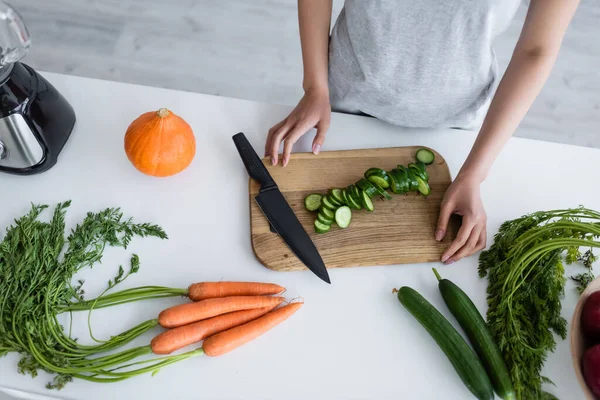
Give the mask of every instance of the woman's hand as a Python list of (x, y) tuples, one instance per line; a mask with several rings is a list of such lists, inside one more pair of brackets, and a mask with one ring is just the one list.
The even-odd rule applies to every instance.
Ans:
[(443, 255), (441, 261), (450, 264), (463, 258), (471, 255), (485, 248), (486, 244), (486, 227), (487, 219), (480, 195), (480, 180), (475, 177), (459, 175), (447, 190), (442, 201), (440, 214), (437, 228), (435, 236), (438, 241), (442, 240), (446, 233), (449, 221), (452, 214), (457, 214), (462, 216), (462, 224), (455, 240)]
[(318, 154), (324, 142), (326, 133), (329, 127), (331, 115), (331, 109), (328, 90), (318, 90), (316, 89), (307, 91), (296, 107), (289, 116), (274, 126), (269, 130), (265, 148), (265, 156), (270, 156), (272, 165), (278, 164), (278, 152), (281, 142), (284, 141), (284, 149), (282, 159), (282, 164), (284, 167), (288, 164), (293, 145), (297, 142), (299, 138), (312, 128), (316, 127), (317, 133), (313, 141), (312, 150), (314, 154)]

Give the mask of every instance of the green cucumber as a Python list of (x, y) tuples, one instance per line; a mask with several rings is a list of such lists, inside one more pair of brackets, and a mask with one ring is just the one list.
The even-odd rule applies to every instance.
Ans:
[(407, 170), (404, 166), (400, 165), (399, 164), (397, 171), (397, 175), (401, 188), (400, 194), (401, 193), (406, 193), (409, 191), (410, 187), (408, 175)]
[(337, 207), (344, 205), (336, 199), (331, 195), (327, 195), (329, 196), (326, 196), (329, 202), (333, 205)]
[(499, 349), (485, 321), (480, 313), (467, 294), (450, 280), (441, 278), (436, 269), (432, 268), (439, 282), (439, 289), (448, 308), (466, 334), (470, 342), (485, 368), (495, 391), (499, 397), (505, 400), (513, 400), (517, 398), (514, 389), (507, 367), (503, 359)]
[(374, 210), (374, 206), (369, 195), (364, 191), (361, 190), (361, 199), (362, 207), (365, 209), (370, 212)]
[(318, 234), (323, 234), (329, 231), (331, 227), (330, 225), (325, 224), (321, 223), (317, 218), (314, 223), (315, 232), (320, 233)]
[(342, 196), (344, 205), (349, 205), (348, 195), (345, 189), (342, 189)]
[(321, 205), (322, 197), (324, 197), (320, 194), (314, 193), (309, 195), (305, 198), (304, 202), (305, 208), (309, 211), (314, 211), (318, 210)]
[(363, 191), (371, 198), (378, 194), (378, 190), (377, 189), (372, 183), (367, 180), (363, 178), (356, 183), (356, 186)]
[(327, 208), (331, 210), (331, 211), (335, 211), (337, 208), (337, 206), (336, 206), (330, 202), (327, 196), (326, 196), (322, 198), (322, 205)]
[[(406, 170), (408, 178), (409, 186), (409, 191), (417, 191), (418, 189), (419, 184), (416, 178), (416, 176), (413, 170), (409, 168)], [(327, 200), (326, 199), (325, 197), (323, 201)]]
[(321, 223), (325, 225), (332, 225), (335, 219), (327, 217), (322, 211), (326, 209), (322, 209), (317, 215), (317, 220)]
[(409, 169), (412, 169), (415, 175), (421, 177), (424, 181), (428, 181), (429, 178), (427, 173), (421, 170), (417, 165), (413, 163), (409, 163), (408, 166)]
[(424, 164), (428, 165), (432, 164), (435, 158), (435, 157), (434, 153), (430, 150), (429, 149), (421, 148), (416, 153), (416, 157), (417, 161), (423, 162)]
[(337, 224), (340, 228), (347, 228), (349, 225), (351, 221), (352, 214), (351, 209), (347, 206), (343, 206), (339, 208), (338, 208), (335, 213), (335, 220)]
[(342, 195), (342, 190), (338, 188), (335, 188), (330, 190), (330, 196), (336, 200), (341, 205), (345, 204)]
[(423, 162), (419, 161), (418, 160), (415, 164), (422, 172), (426, 172), (426, 166)]
[(418, 183), (418, 192), (424, 196), (428, 196), (430, 194), (431, 190), (427, 182), (421, 179), (421, 177), (416, 177), (416, 179)]
[(322, 213), (328, 220), (333, 221), (334, 219), (334, 211), (332, 211), (329, 209), (325, 207), (322, 207), (319, 213)]
[(353, 199), (358, 202), (360, 198), (360, 193), (358, 188), (353, 184), (351, 185), (349, 185), (347, 189), (348, 191), (348, 193), (350, 193)]
[(387, 173), (383, 170), (379, 168), (370, 168), (364, 173), (365, 178), (367, 178), (371, 175), (376, 174), (381, 175), (383, 172), (383, 174)]
[(348, 206), (353, 209), (355, 210), (359, 210), (363, 207), (359, 204), (360, 199), (355, 200), (353, 196), (349, 195), (348, 196)]
[(389, 171), (388, 175), (390, 178), (390, 187), (391, 191), (395, 194), (399, 194), (403, 193), (402, 191), (402, 187), (400, 183), (399, 176), (394, 169), (393, 171)]
[(465, 385), (478, 400), (492, 400), (495, 395), (489, 378), (481, 362), (473, 350), (447, 319), (432, 305), (416, 291), (409, 287), (405, 286), (398, 289), (398, 298), (400, 302), (417, 320), (428, 332), (444, 352)]

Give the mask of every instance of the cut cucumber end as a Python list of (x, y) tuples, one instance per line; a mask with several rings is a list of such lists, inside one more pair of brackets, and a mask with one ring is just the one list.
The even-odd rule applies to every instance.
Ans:
[(427, 182), (426, 182), (419, 177), (416, 177), (416, 178), (418, 185), (418, 191), (421, 195), (426, 196), (428, 196), (429, 195), (431, 191), (430, 187)]
[(311, 194), (310, 194), (305, 198), (304, 202), (305, 208), (309, 211), (317, 211), (321, 205), (322, 195), (315, 193)]
[(423, 162), (424, 164), (429, 165), (434, 161), (435, 157), (434, 153), (428, 149), (422, 148), (416, 152), (416, 157), (417, 161)]

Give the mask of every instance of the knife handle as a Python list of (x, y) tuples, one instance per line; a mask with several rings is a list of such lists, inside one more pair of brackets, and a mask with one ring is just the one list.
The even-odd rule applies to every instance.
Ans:
[(248, 172), (249, 176), (261, 184), (261, 189), (268, 189), (277, 186), (261, 160), (243, 133), (241, 132), (233, 136), (233, 141)]

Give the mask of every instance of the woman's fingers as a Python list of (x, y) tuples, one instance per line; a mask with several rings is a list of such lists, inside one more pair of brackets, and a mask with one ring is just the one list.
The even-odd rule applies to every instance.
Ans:
[(435, 233), (435, 239), (440, 242), (445, 236), (450, 217), (454, 211), (454, 202), (450, 201), (442, 201), (437, 226)]
[(454, 240), (450, 246), (443, 255), (441, 259), (442, 262), (447, 262), (460, 249), (466, 244), (470, 237), (475, 224), (471, 219), (467, 218), (463, 218), (463, 222), (455, 240)]
[(287, 135), (289, 131), (294, 127), (289, 121), (289, 117), (286, 122), (276, 130), (274, 134), (271, 142), (270, 151), (271, 161), (272, 165), (276, 165), (278, 162), (279, 149), (282, 141)]
[(303, 134), (306, 133), (306, 129), (300, 124), (296, 124), (296, 125), (288, 134), (285, 139), (284, 144), (284, 149), (282, 157), (282, 166), (285, 167), (288, 163), (291, 156), (292, 147)]
[(476, 251), (476, 247), (480, 240), (481, 235), (482, 227), (481, 225), (475, 225), (471, 232), (469, 237), (465, 244), (453, 255), (448, 259), (446, 263), (449, 264), (460, 260), (465, 257), (472, 255)]
[(487, 232), (485, 224), (480, 234), (479, 240), (478, 241), (473, 251), (473, 254), (481, 250), (485, 249), (487, 240)]
[(265, 146), (265, 157), (270, 156), (271, 156), (272, 148), (272, 143), (274, 135), (283, 125), (287, 120), (287, 118), (284, 119), (269, 129), (267, 138)]
[(316, 127), (317, 131), (316, 135), (313, 141), (312, 151), (316, 156), (320, 151), (325, 140), (325, 137), (329, 127), (329, 120), (325, 121), (323, 120), (318, 123)]

